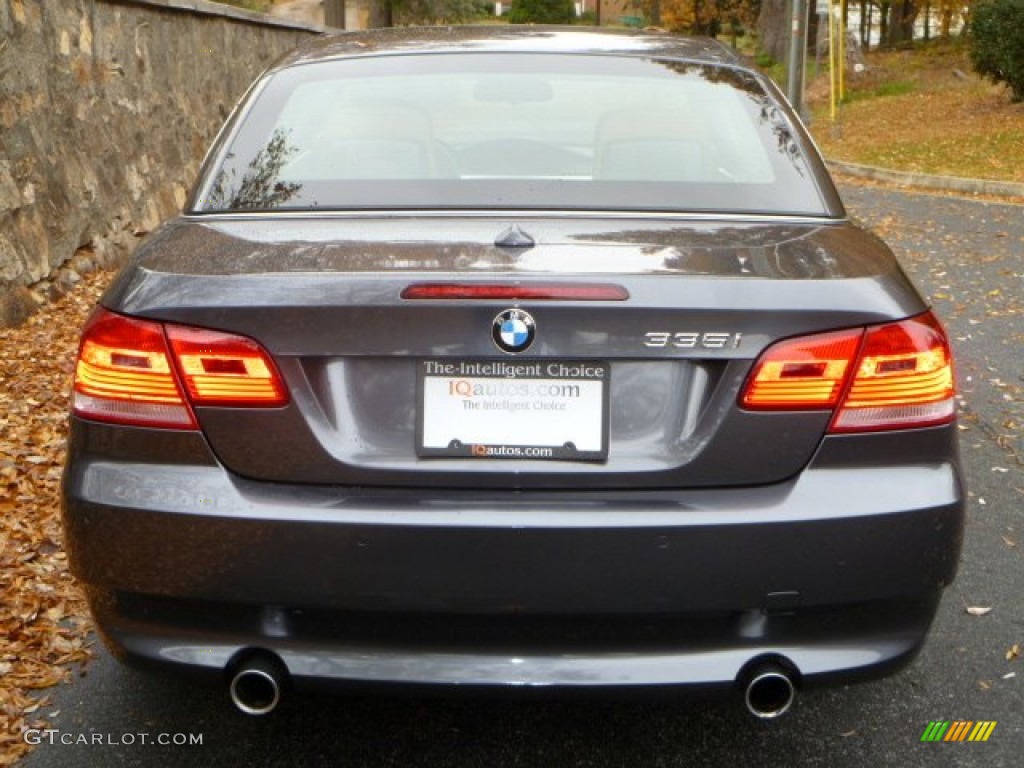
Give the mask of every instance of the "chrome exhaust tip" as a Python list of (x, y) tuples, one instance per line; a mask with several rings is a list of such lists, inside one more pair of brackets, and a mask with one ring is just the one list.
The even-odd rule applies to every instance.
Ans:
[(765, 664), (755, 668), (749, 677), (745, 687), (745, 704), (750, 713), (760, 719), (773, 719), (784, 715), (791, 707), (795, 697), (795, 688), (792, 674), (782, 666), (777, 664)]
[(229, 691), (232, 703), (242, 712), (249, 715), (259, 716), (270, 714), (280, 703), (282, 688), (287, 676), (285, 667), (276, 656), (267, 652), (249, 656), (239, 663), (230, 676)]

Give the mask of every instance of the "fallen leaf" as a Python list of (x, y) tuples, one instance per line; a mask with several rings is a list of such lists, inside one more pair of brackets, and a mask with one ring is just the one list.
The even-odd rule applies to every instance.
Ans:
[(1006, 653), (1006, 660), (1010, 661), (1015, 659), (1019, 657), (1020, 653), (1020, 648), (1019, 644), (1014, 644)]
[(34, 693), (68, 679), (71, 668), (83, 669), (92, 652), (83, 644), (92, 626), (82, 594), (71, 576), (63, 549), (60, 521), (60, 468), (64, 463), (69, 381), (79, 329), (113, 273), (95, 272), (59, 301), (45, 306), (17, 328), (0, 328), (0, 510), (0, 638), (0, 765), (8, 765), (29, 747), (19, 735), (27, 727), (47, 728), (46, 717), (57, 716), (47, 699)]
[(969, 606), (965, 608), (967, 613), (973, 616), (983, 616), (989, 613), (993, 610), (993, 606)]

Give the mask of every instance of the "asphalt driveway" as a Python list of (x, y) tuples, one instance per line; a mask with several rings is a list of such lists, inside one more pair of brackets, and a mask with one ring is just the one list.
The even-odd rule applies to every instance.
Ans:
[[(735, 697), (712, 701), (547, 701), (371, 699), (313, 696), (291, 697), (271, 718), (251, 719), (234, 712), (223, 689), (196, 686), (187, 680), (150, 677), (122, 668), (102, 650), (83, 676), (57, 691), (46, 713), (57, 732), (33, 735), (43, 742), (22, 764), (33, 767), (115, 765), (176, 766), (210, 765), (562, 766), (804, 765), (809, 766), (1018, 766), (1024, 749), (1024, 656), (1013, 658), (1013, 645), (1024, 645), (1024, 311), (1024, 207), (845, 185), (842, 190), (852, 212), (879, 231), (893, 246), (947, 324), (958, 355), (958, 373), (965, 402), (960, 426), (971, 494), (965, 550), (958, 580), (947, 592), (931, 638), (917, 661), (903, 674), (875, 683), (847, 688), (809, 691), (800, 697), (789, 716), (768, 724), (752, 720)], [(921, 734), (932, 720), (997, 721), (990, 739), (983, 743), (921, 743)], [(191, 738), (203, 743), (162, 746), (148, 742)], [(966, 608), (992, 608), (986, 615), (971, 615)]]

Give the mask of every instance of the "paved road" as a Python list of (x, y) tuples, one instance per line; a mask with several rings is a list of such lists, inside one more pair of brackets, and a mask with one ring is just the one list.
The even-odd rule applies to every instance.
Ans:
[[(1012, 644), (1024, 645), (1024, 476), (1021, 443), (1024, 421), (1024, 207), (993, 205), (959, 199), (922, 196), (862, 187), (844, 188), (852, 212), (884, 233), (949, 325), (959, 356), (959, 372), (966, 398), (962, 438), (972, 494), (963, 562), (957, 583), (948, 591), (928, 645), (911, 668), (892, 679), (850, 688), (807, 692), (788, 717), (768, 725), (750, 719), (735, 700), (676, 702), (547, 702), (375, 700), (306, 696), (289, 700), (270, 719), (252, 720), (233, 711), (223, 690), (195, 687), (186, 680), (151, 678), (122, 668), (102, 653), (87, 674), (57, 692), (51, 720), (63, 737), (127, 741), (130, 734), (202, 734), (202, 746), (159, 747), (136, 744), (111, 746), (42, 745), (22, 764), (36, 768), (59, 766), (329, 765), (346, 766), (638, 766), (756, 765), (761, 766), (1018, 766), (1024, 753), (1024, 658), (1006, 660)], [(988, 743), (923, 744), (918, 741), (928, 721), (938, 719), (996, 720), (998, 724)], [(971, 616), (967, 606), (992, 606), (988, 616)]]

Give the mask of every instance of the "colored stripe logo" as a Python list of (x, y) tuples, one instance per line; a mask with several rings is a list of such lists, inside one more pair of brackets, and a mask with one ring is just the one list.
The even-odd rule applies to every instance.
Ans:
[(925, 742), (955, 742), (974, 741), (979, 742), (988, 741), (998, 721), (931, 721), (922, 734), (920, 741)]

